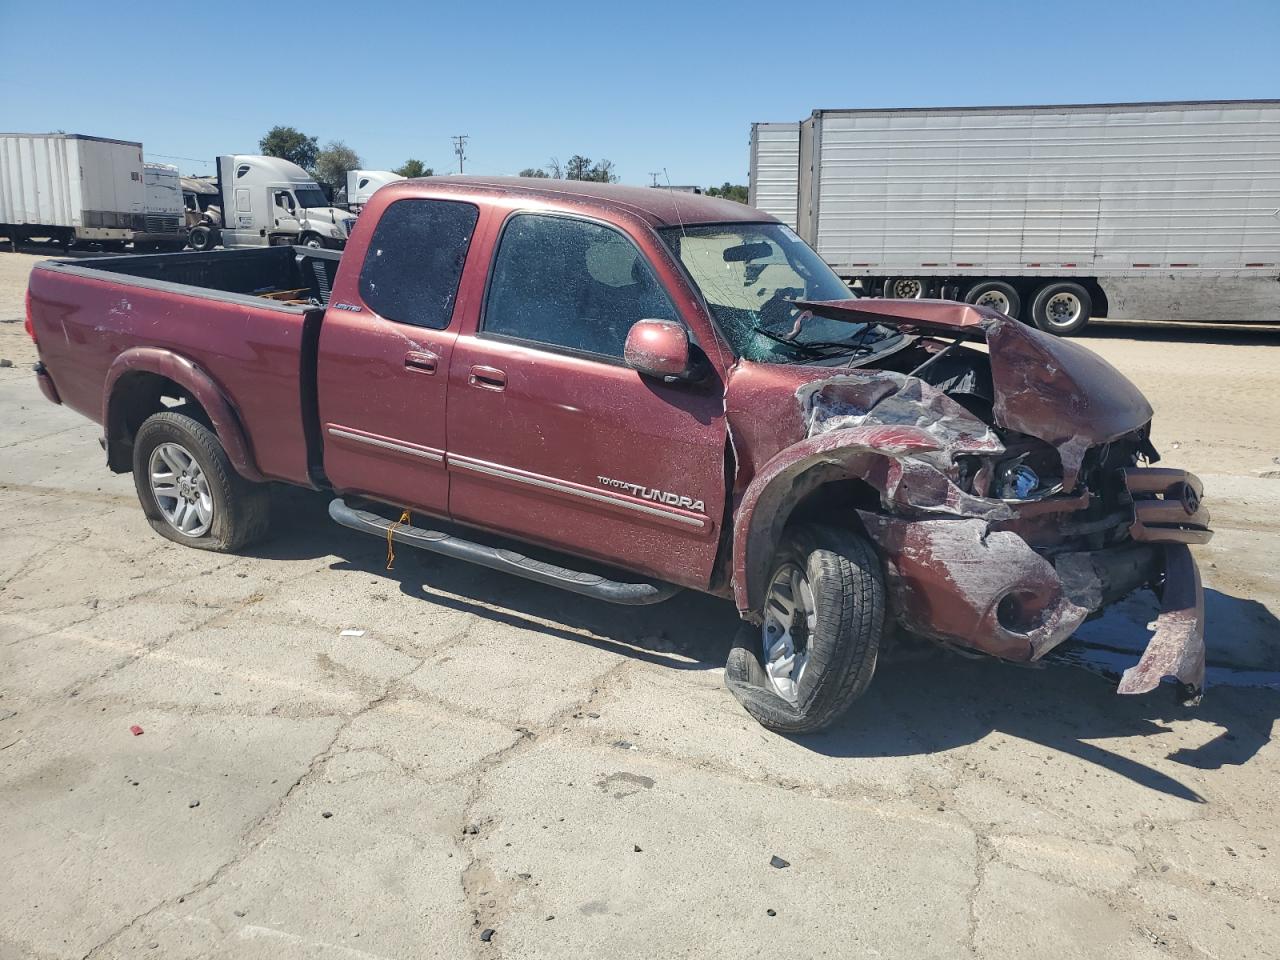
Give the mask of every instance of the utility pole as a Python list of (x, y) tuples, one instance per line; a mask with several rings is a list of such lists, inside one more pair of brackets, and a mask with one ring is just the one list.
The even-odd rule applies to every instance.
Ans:
[(658, 187), (658, 178), (661, 172), (649, 172), (648, 174), (651, 178), (652, 182), (651, 187)]
[(465, 157), (465, 152), (466, 144), (469, 138), (468, 135), (456, 135), (452, 137), (454, 145), (454, 151), (458, 158), (459, 166), (459, 174), (463, 174), (463, 168)]

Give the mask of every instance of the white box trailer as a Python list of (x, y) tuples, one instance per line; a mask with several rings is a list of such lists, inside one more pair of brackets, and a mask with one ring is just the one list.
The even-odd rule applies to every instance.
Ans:
[(748, 204), (773, 216), (794, 229), (797, 225), (798, 211), (799, 171), (798, 156), (800, 133), (800, 123), (754, 123), (752, 127), (748, 195)]
[(985, 303), (1059, 334), (1074, 332), (1092, 316), (1125, 319), (1280, 323), (1280, 100), (878, 110), (819, 110), (801, 124), (794, 152), (797, 166), (797, 230), (841, 275), (873, 294), (894, 297), (944, 297)]
[(70, 246), (78, 241), (94, 241), (110, 246), (123, 246), (143, 224), (144, 195), (142, 145), (135, 142), (73, 134), (0, 134), (0, 233), (16, 243), (32, 238), (49, 238)]

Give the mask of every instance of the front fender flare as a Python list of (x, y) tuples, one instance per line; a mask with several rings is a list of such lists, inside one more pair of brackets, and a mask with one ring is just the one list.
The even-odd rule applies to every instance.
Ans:
[(226, 395), (208, 373), (188, 358), (167, 349), (151, 347), (137, 347), (126, 350), (117, 356), (108, 370), (104, 386), (102, 422), (108, 449), (114, 439), (111, 435), (114, 422), (112, 406), (117, 397), (117, 386), (122, 378), (132, 373), (145, 372), (164, 377), (188, 391), (206, 412), (231, 464), (242, 477), (253, 482), (261, 482), (265, 479), (258, 469), (239, 418)]
[(891, 482), (891, 469), (899, 457), (940, 449), (937, 440), (919, 427), (874, 425), (832, 431), (812, 437), (784, 449), (768, 461), (747, 487), (735, 511), (732, 568), (732, 584), (736, 606), (743, 617), (753, 620), (763, 601), (768, 566), (790, 514), (798, 502), (818, 487), (837, 480), (860, 479), (883, 494)]

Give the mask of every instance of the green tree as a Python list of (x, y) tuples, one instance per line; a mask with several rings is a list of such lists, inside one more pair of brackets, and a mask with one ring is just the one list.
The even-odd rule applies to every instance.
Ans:
[(338, 191), (345, 188), (347, 171), (360, 168), (363, 164), (358, 154), (342, 141), (329, 141), (317, 155), (312, 172), (317, 181), (323, 186), (328, 188), (327, 192), (331, 196)]
[(259, 141), (259, 148), (263, 155), (281, 158), (291, 161), (306, 170), (311, 170), (315, 165), (319, 151), (317, 138), (307, 136), (291, 126), (275, 126)]
[(392, 171), (398, 175), (411, 179), (416, 178), (433, 176), (434, 172), (433, 168), (427, 167), (419, 160), (410, 158), (400, 167)]
[(566, 179), (572, 180), (613, 183), (618, 180), (613, 163), (606, 159), (594, 162), (588, 158), (581, 155), (573, 155), (565, 166), (564, 174)]
[(519, 177), (536, 178), (548, 178), (548, 173), (544, 170), (540, 168), (524, 168), (519, 173)]
[(706, 195), (730, 200), (744, 204), (748, 203), (748, 186), (737, 184), (732, 184), (726, 181), (721, 187), (712, 186), (705, 191)]

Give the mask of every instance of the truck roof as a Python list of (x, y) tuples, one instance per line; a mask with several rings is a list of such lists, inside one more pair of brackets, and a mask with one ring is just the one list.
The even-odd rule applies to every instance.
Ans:
[(446, 176), (396, 182), (381, 189), (399, 192), (412, 192), (412, 183), (453, 192), (480, 191), (519, 195), (580, 210), (593, 208), (623, 212), (642, 218), (655, 227), (734, 222), (778, 222), (773, 216), (738, 202), (684, 192), (583, 181), (539, 178), (467, 176)]

